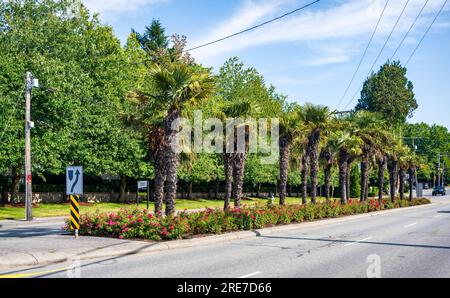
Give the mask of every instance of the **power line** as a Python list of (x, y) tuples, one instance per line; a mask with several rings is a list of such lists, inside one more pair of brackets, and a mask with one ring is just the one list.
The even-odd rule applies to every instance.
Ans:
[(445, 0), (442, 6), (437, 14), (428, 28), (414, 50), (411, 55), (408, 59), (405, 65), (405, 67), (407, 66), (413, 57), (424, 40), (431, 29), (442, 12), (444, 8), (448, 1), (449, 0)]
[(338, 104), (335, 110), (339, 109), (339, 105), (340, 106), (347, 95), (356, 77), (356, 76), (360, 69), (365, 58), (376, 33), (378, 30), (380, 24), (390, 0), (387, 0), (385, 5), (379, 18), (375, 28), (368, 43), (366, 47), (363, 55), (346, 89), (344, 94)]
[[(404, 6), (391, 31), (388, 37), (382, 47), (367, 75), (368, 78), (378, 62), (387, 45), (391, 38), (401, 19), (407, 7), (410, 2), (410, 0), (408, 0)], [(356, 97), (358, 93), (361, 89), (363, 87), (364, 83), (363, 83), (352, 98), (350, 100), (347, 104), (344, 109), (346, 109), (349, 107)]]
[[(445, 0), (444, 3), (439, 11), (426, 31), (416, 47), (409, 58), (408, 59), (405, 65), (405, 67), (407, 66), (415, 54), (427, 35), (436, 21), (438, 17), (439, 17), (448, 1), (449, 0)], [(354, 95), (351, 101), (351, 103), (350, 101), (346, 107), (346, 108), (354, 101), (357, 96), (359, 91), (361, 90), (364, 85), (364, 83), (363, 83)]]
[(399, 51), (406, 39), (409, 35), (412, 30), (422, 14), (424, 10), (429, 2), (429, 0), (427, 0), (421, 9), (419, 13), (412, 24), (407, 32), (399, 45), (396, 49), (394, 53), (391, 58), (391, 60), (393, 60), (397, 53)]
[(304, 9), (305, 9), (321, 1), (322, 0), (317, 0), (313, 2), (312, 2), (301, 7), (284, 14), (280, 16), (260, 24), (252, 27), (233, 34), (227, 36), (216, 40), (211, 42), (206, 43), (202, 45), (186, 50), (183, 52), (188, 52), (192, 51), (211, 45), (242, 34), (256, 29), (264, 26), (268, 24), (276, 21), (286, 17)]

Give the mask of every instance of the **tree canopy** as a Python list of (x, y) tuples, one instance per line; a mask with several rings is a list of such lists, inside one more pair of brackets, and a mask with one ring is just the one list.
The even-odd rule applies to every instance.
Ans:
[(364, 84), (356, 111), (365, 110), (382, 114), (387, 121), (393, 125), (397, 126), (405, 124), (407, 119), (413, 116), (414, 111), (419, 107), (415, 98), (413, 83), (406, 78), (407, 69), (401, 65), (400, 61), (388, 62), (382, 66), (378, 72), (371, 75)]

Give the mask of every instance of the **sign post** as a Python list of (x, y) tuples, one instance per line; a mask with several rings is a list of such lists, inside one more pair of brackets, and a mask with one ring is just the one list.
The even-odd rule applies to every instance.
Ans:
[(80, 199), (80, 195), (83, 195), (83, 167), (67, 167), (66, 172), (66, 193), (70, 200), (71, 216), (71, 230), (73, 230), (76, 238), (78, 238), (78, 234), (80, 227), (80, 210), (79, 205)]
[(137, 204), (139, 204), (139, 192), (141, 189), (145, 189), (147, 193), (147, 210), (149, 210), (150, 196), (150, 185), (148, 181), (138, 181), (137, 194), (138, 199), (137, 200)]
[(420, 199), (421, 198), (423, 198), (423, 187), (424, 187), (423, 183), (418, 183), (416, 187), (416, 197)]

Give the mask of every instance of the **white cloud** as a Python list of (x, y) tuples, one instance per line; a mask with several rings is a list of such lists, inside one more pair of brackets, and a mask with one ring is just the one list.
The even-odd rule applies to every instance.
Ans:
[(310, 66), (321, 66), (340, 63), (348, 61), (351, 57), (348, 55), (340, 54), (336, 54), (338, 55), (335, 55), (324, 57), (319, 58), (311, 60), (305, 63), (305, 65)]
[(450, 22), (443, 22), (439, 23), (436, 23), (434, 26), (438, 28), (443, 28), (445, 29), (450, 28)]
[[(312, 8), (298, 13), (294, 16), (272, 23), (264, 27), (209, 47), (202, 48), (192, 53), (201, 62), (227, 55), (235, 55), (237, 51), (253, 47), (270, 44), (300, 42), (310, 45), (316, 42), (327, 43), (332, 47), (336, 42), (354, 43), (353, 47), (359, 47), (367, 41), (381, 13), (384, 1), (372, 1), (350, 0), (343, 3), (337, 0), (334, 7), (330, 5), (322, 9)], [(268, 0), (259, 2), (251, 1), (246, 1), (242, 9), (232, 16), (218, 25), (208, 34), (194, 41), (189, 45), (194, 46), (223, 37), (281, 14), (289, 9), (285, 4), (291, 4), (291, 1), (285, 0), (273, 1)], [(392, 28), (406, 2), (397, 0), (390, 2), (375, 40), (385, 39)], [(399, 38), (406, 32), (423, 5), (423, 0), (411, 0), (393, 38)], [(430, 20), (442, 5), (442, 0), (431, 0), (416, 28), (427, 26)], [(341, 62), (348, 58), (344, 52), (339, 54), (320, 58), (312, 62), (316, 65)]]
[(92, 11), (100, 13), (106, 13), (110, 12), (114, 13), (118, 13), (134, 11), (146, 6), (163, 2), (165, 2), (168, 0), (84, 0), (83, 3)]

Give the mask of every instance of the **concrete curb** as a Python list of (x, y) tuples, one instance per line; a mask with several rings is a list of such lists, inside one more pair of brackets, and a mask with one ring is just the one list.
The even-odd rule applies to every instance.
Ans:
[[(133, 255), (144, 255), (156, 252), (195, 247), (224, 243), (232, 241), (250, 239), (272, 234), (277, 233), (299, 230), (304, 228), (317, 227), (356, 220), (365, 218), (376, 217), (389, 214), (435, 206), (438, 204), (431, 204), (412, 207), (402, 208), (357, 215), (322, 220), (274, 227), (250, 231), (235, 232), (226, 234), (210, 236), (184, 240), (177, 240), (165, 242), (155, 242), (133, 241), (124, 240), (121, 248), (115, 247), (98, 248), (88, 252), (70, 252), (66, 254), (58, 253), (35, 253), (31, 254), (23, 252), (12, 253), (5, 256), (0, 256), (0, 268), (5, 268), (29, 266), (44, 265), (62, 263), (73, 260), (88, 260), (97, 259), (118, 258)], [(79, 237), (82, 240), (93, 237)]]
[(64, 222), (64, 220), (68, 217), (66, 216), (64, 217), (55, 217), (39, 218), (35, 218), (32, 222), (28, 222), (24, 220), (0, 220), (0, 228), (20, 227), (33, 226), (41, 226), (46, 225), (53, 224), (56, 222)]

